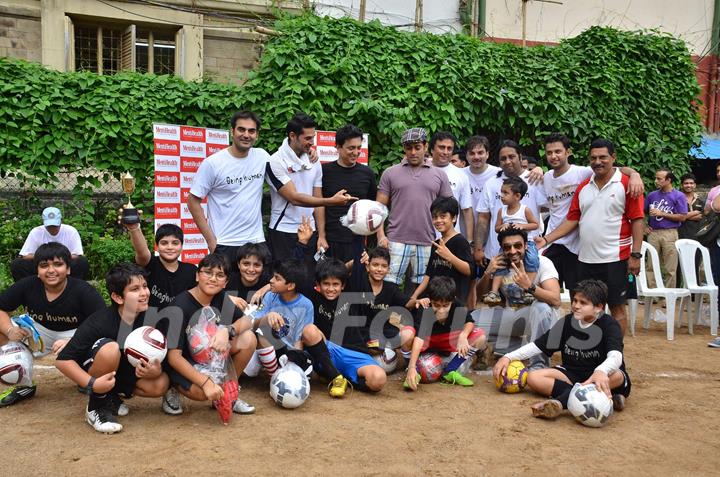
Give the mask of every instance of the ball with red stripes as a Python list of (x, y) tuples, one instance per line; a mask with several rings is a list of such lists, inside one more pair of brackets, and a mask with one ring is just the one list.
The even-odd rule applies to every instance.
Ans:
[(142, 358), (148, 362), (155, 360), (159, 362), (163, 361), (167, 353), (167, 342), (165, 337), (160, 331), (153, 327), (149, 326), (142, 326), (131, 332), (125, 340), (124, 351), (128, 361), (133, 366), (136, 368)]

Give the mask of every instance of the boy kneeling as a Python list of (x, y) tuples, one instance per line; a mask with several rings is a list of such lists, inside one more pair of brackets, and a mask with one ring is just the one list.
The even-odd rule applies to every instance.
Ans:
[(86, 411), (86, 421), (98, 432), (109, 434), (121, 431), (123, 426), (117, 422), (116, 416), (125, 416), (130, 411), (120, 398), (121, 394), (128, 398), (137, 395), (143, 397), (162, 397), (170, 385), (168, 376), (162, 372), (161, 363), (156, 361), (147, 362), (142, 359), (137, 368), (133, 368), (124, 356), (117, 341), (121, 325), (135, 329), (143, 325), (150, 295), (145, 278), (145, 271), (135, 264), (121, 263), (112, 268), (106, 276), (106, 284), (113, 304), (93, 314), (82, 323), (57, 358), (56, 367), (66, 376), (83, 388), (90, 395)]
[(557, 351), (561, 351), (563, 365), (529, 372), (527, 384), (530, 389), (551, 399), (534, 404), (532, 410), (534, 416), (553, 419), (560, 415), (567, 406), (568, 399), (574, 383), (595, 383), (598, 388), (612, 398), (615, 411), (624, 410), (625, 400), (630, 394), (631, 384), (623, 359), (623, 336), (618, 322), (604, 312), (607, 296), (607, 286), (598, 280), (585, 280), (578, 283), (573, 292), (571, 308), (572, 312), (556, 322), (551, 329), (534, 341), (500, 358), (493, 370), (494, 377), (504, 376), (510, 361), (527, 359), (542, 353), (550, 356)]
[(416, 309), (414, 319), (414, 339), (406, 379), (403, 385), (408, 390), (416, 390), (420, 379), (416, 366), (420, 353), (426, 351), (434, 351), (444, 353), (456, 353), (444, 368), (442, 378), (444, 382), (466, 386), (474, 386), (473, 381), (462, 375), (458, 370), (463, 363), (474, 356), (478, 351), (483, 352), (486, 347), (486, 337), (484, 331), (480, 328), (476, 328), (472, 316), (465, 310), (461, 328), (457, 324), (455, 318), (457, 307), (464, 308), (461, 304), (455, 301), (456, 293), (455, 283), (450, 277), (440, 276), (430, 280), (427, 289), (427, 294), (429, 298), (434, 318), (431, 330), (422, 320), (429, 313), (422, 309)]

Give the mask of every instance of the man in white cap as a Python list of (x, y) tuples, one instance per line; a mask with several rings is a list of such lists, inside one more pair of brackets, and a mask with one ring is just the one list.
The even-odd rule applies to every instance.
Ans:
[(42, 213), (43, 225), (33, 228), (28, 235), (20, 252), (19, 257), (11, 262), (11, 273), (15, 282), (25, 277), (35, 275), (37, 271), (33, 263), (34, 254), (39, 246), (51, 242), (57, 242), (67, 247), (71, 254), (70, 275), (76, 278), (86, 279), (89, 268), (88, 260), (83, 256), (83, 249), (79, 232), (72, 226), (62, 223), (62, 213), (57, 207), (47, 207)]

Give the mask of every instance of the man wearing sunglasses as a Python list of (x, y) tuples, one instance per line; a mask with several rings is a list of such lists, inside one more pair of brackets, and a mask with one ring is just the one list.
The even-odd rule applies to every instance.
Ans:
[[(560, 286), (558, 278), (558, 272), (549, 258), (540, 255), (538, 272), (533, 280), (528, 277), (523, 264), (527, 247), (527, 232), (516, 228), (512, 225), (497, 234), (497, 239), (502, 251), (490, 260), (486, 269), (478, 284), (478, 297), (490, 290), (493, 274), (506, 268), (510, 272), (505, 275), (500, 290), (506, 301), (510, 305), (516, 301), (521, 302), (525, 293), (530, 294), (535, 298), (529, 309), (530, 332), (529, 340), (532, 341), (547, 331), (558, 317), (556, 310), (560, 305)], [(530, 360), (530, 369), (536, 369), (549, 366), (549, 359), (544, 355), (540, 355)]]

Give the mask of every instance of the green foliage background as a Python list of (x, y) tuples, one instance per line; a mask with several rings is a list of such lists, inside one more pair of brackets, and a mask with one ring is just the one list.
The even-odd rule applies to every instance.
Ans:
[[(99, 239), (108, 233), (117, 237), (119, 229), (113, 228), (115, 203), (99, 205), (91, 196), (92, 189), (129, 169), (138, 179), (138, 192), (133, 201), (151, 218), (153, 157), (152, 122), (227, 128), (230, 116), (237, 109), (252, 109), (264, 119), (258, 146), (274, 151), (283, 139), (286, 121), (300, 109), (314, 116), (322, 129), (334, 129), (352, 121), (370, 134), (371, 166), (380, 172), (400, 159), (399, 137), (406, 127), (423, 126), (430, 132), (447, 129), (461, 138), (477, 133), (488, 134), (495, 142), (502, 138), (515, 138), (532, 154), (541, 156), (542, 138), (555, 130), (569, 135), (580, 163), (591, 140), (602, 135), (616, 142), (620, 163), (634, 167), (648, 180), (659, 165), (671, 166), (678, 175), (689, 169), (687, 152), (703, 133), (697, 107), (698, 86), (688, 48), (681, 40), (655, 32), (625, 32), (596, 26), (556, 46), (521, 47), (487, 42), (466, 36), (400, 32), (375, 21), (363, 24), (351, 19), (320, 18), (311, 14), (277, 21), (276, 29), (283, 35), (269, 38), (260, 64), (242, 87), (205, 82), (185, 82), (176, 77), (129, 73), (103, 77), (90, 73), (60, 73), (18, 60), (0, 59), (0, 176), (14, 175), (25, 181), (28, 189), (53, 189), (60, 171), (75, 172), (80, 176), (74, 199), (78, 205), (71, 222), (89, 235), (90, 247), (96, 237), (105, 255), (122, 256), (128, 251)], [(11, 223), (0, 245), (14, 248), (0, 250), (0, 255), (16, 254), (19, 222)], [(88, 173), (92, 169), (103, 172), (99, 179)]]

